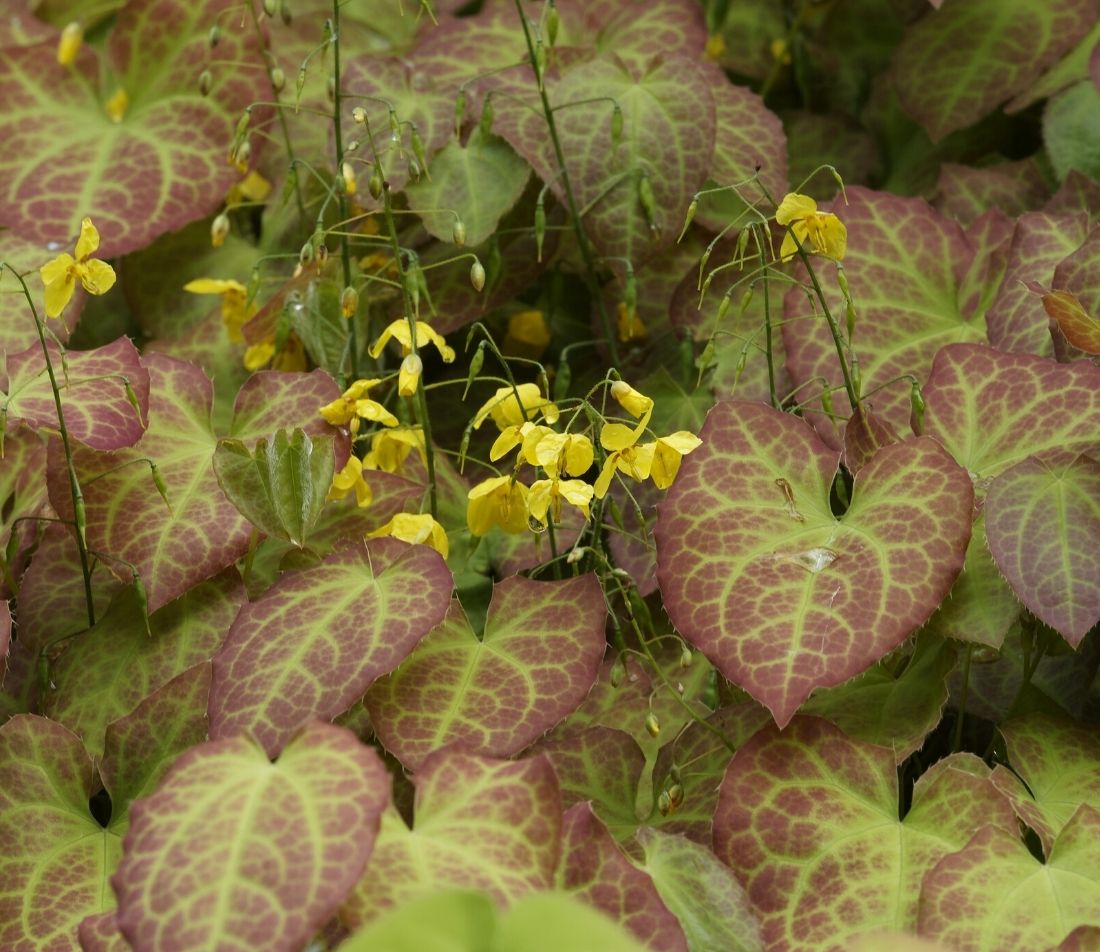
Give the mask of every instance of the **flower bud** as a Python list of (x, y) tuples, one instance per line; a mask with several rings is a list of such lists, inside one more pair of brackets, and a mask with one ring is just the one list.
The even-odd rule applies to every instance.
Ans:
[(376, 200), (380, 199), (383, 191), (383, 180), (380, 169), (376, 166), (368, 181), (368, 190), (371, 196)]
[(285, 73), (280, 67), (274, 67), (270, 73), (270, 81), (273, 88), (277, 94), (282, 92), (285, 87), (286, 78)]
[(360, 106), (356, 106), (352, 111), (353, 120), (358, 124), (365, 124), (367, 119), (367, 114), (365, 109)]
[(649, 711), (646, 716), (644, 723), (646, 731), (655, 738), (660, 734), (660, 723), (658, 717), (653, 711)]
[(349, 162), (343, 162), (341, 166), (341, 175), (344, 186), (344, 190), (346, 194), (351, 195), (355, 194), (357, 190), (357, 183), (354, 169)]
[(680, 234), (677, 240), (678, 244), (682, 240), (688, 229), (693, 221), (698, 209), (699, 201), (698, 197), (694, 197), (688, 207), (683, 226)]
[(626, 668), (621, 655), (617, 656), (610, 669), (609, 679), (612, 686), (616, 688), (620, 686), (625, 678), (626, 674)]
[(479, 292), (483, 290), (486, 280), (486, 276), (485, 269), (476, 258), (470, 269), (470, 280), (475, 291)]
[(389, 109), (388, 118), (391, 134), (391, 138), (394, 143), (399, 143), (401, 140), (400, 124), (395, 110)]
[(662, 816), (668, 816), (672, 811), (671, 799), (667, 791), (662, 790), (658, 797), (657, 804), (658, 810)]
[(464, 399), (481, 370), (484, 363), (484, 356), (489, 342), (483, 340), (479, 345), (474, 355), (471, 360), (466, 383), (463, 395)]
[(464, 465), (472, 435), (472, 429), (469, 425), (463, 433), (460, 443), (458, 454), (458, 462), (459, 472), (463, 473)]
[(545, 28), (548, 45), (552, 47), (555, 45), (559, 31), (560, 25), (560, 16), (555, 4), (550, 0), (545, 12)]
[(65, 26), (60, 37), (57, 52), (57, 61), (60, 65), (67, 66), (74, 62), (83, 44), (83, 27), (78, 21), (72, 21)]
[(221, 37), (220, 27), (216, 24), (210, 28), (208, 35), (208, 42), (211, 48), (216, 47), (220, 41)]
[(357, 313), (359, 302), (359, 295), (356, 289), (351, 286), (346, 286), (342, 291), (340, 300), (341, 306), (341, 312), (346, 319), (350, 319)]
[(534, 227), (538, 262), (542, 262), (542, 253), (546, 229), (546, 214), (544, 204), (544, 195), (540, 192), (537, 201), (535, 211), (535, 220)]
[(409, 156), (407, 164), (407, 171), (409, 179), (414, 182), (419, 181), (422, 173), (422, 167), (415, 156)]
[(822, 388), (821, 399), (822, 409), (827, 416), (832, 418), (834, 407), (832, 397), (832, 392), (830, 387), (826, 385)]
[(674, 811), (683, 803), (684, 797), (684, 790), (682, 785), (677, 782), (667, 788), (667, 792), (672, 810)]
[(492, 94), (488, 93), (485, 97), (479, 123), (480, 132), (483, 138), (487, 138), (491, 133), (494, 117), (494, 113), (492, 103)]
[(218, 248), (222, 246), (230, 230), (230, 222), (227, 214), (223, 211), (213, 219), (211, 227), (211, 243), (214, 248)]
[(274, 18), (276, 16), (277, 8), (276, 0), (262, 0), (263, 13), (270, 18)]
[(454, 244), (461, 247), (465, 245), (466, 239), (466, 229), (463, 222), (460, 218), (455, 221), (452, 232), (452, 240)]
[(679, 664), (682, 669), (690, 668), (693, 660), (693, 653), (690, 647), (685, 644), (682, 648)]
[(282, 21), (285, 26), (290, 26), (294, 20), (290, 9), (289, 0), (280, 0), (279, 9), (279, 14)]
[(656, 201), (651, 182), (648, 175), (642, 174), (638, 182), (638, 197), (651, 230), (656, 232)]
[(204, 69), (200, 74), (198, 86), (201, 96), (206, 97), (209, 93), (212, 86), (212, 75), (210, 69)]

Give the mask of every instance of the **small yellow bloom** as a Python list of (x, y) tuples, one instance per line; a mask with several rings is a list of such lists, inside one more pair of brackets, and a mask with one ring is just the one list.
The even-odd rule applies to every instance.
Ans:
[(196, 294), (221, 294), (221, 314), (226, 327), (230, 341), (238, 343), (245, 341), (241, 330), (243, 325), (258, 310), (255, 301), (248, 307), (247, 298), (247, 288), (236, 280), (224, 279), (199, 278), (191, 281), (184, 285), (184, 290)]
[(509, 318), (503, 349), (505, 353), (527, 357), (531, 359), (538, 359), (550, 343), (551, 335), (541, 310), (526, 310), (512, 314)]
[[(547, 473), (556, 476), (563, 472), (571, 476), (579, 476), (588, 471), (594, 461), (594, 448), (590, 439), (586, 436), (578, 434), (562, 434), (551, 432), (533, 446), (533, 463), (543, 467)], [(531, 456), (527, 456), (528, 462), (532, 462)]]
[[(375, 360), (391, 338), (397, 340), (401, 346), (403, 354), (408, 355), (412, 349), (412, 339), (408, 321), (403, 318), (389, 324), (368, 351)], [(444, 362), (449, 363), (454, 361), (456, 356), (455, 351), (447, 345), (445, 339), (425, 322), (416, 321), (416, 345), (418, 350), (430, 344), (434, 345), (441, 355)]]
[(78, 278), (88, 293), (99, 295), (105, 294), (114, 285), (116, 278), (113, 268), (107, 263), (89, 256), (100, 247), (100, 235), (88, 217), (82, 219), (80, 235), (76, 243), (75, 252), (76, 258), (64, 252), (40, 268), (40, 274), (45, 286), (45, 305), (47, 318), (58, 318), (71, 299)]
[(510, 426), (520, 426), (525, 422), (536, 419), (540, 414), (549, 423), (554, 424), (560, 416), (557, 406), (543, 396), (537, 384), (533, 383), (523, 383), (514, 387), (502, 387), (478, 410), (473, 422), (474, 429), (478, 429), (490, 415), (500, 430)]
[(72, 21), (65, 26), (61, 33), (57, 53), (57, 61), (60, 65), (67, 66), (74, 62), (83, 44), (83, 27), (78, 21)]
[(547, 427), (527, 422), (522, 424), (505, 427), (495, 441), (490, 450), (490, 460), (495, 461), (501, 458), (517, 446), (522, 444), (524, 448), (524, 453), (526, 457), (528, 448), (536, 443), (546, 434), (552, 434), (554, 431)]
[(105, 111), (112, 121), (117, 124), (122, 122), (129, 104), (129, 97), (125, 90), (120, 87), (107, 101), (104, 105)]
[(716, 62), (721, 60), (727, 50), (727, 45), (724, 37), (720, 34), (713, 34), (708, 37), (705, 47), (704, 54), (705, 58)]
[(547, 511), (551, 509), (554, 522), (560, 522), (561, 503), (563, 499), (581, 510), (587, 520), (590, 516), (589, 505), (595, 492), (592, 486), (580, 480), (560, 480), (555, 477), (537, 481), (531, 486), (528, 501), (530, 516), (543, 526), (547, 523)]
[(357, 182), (355, 172), (352, 166), (349, 162), (343, 162), (341, 168), (341, 176), (343, 181), (346, 194), (351, 195), (355, 194), (357, 190)]
[(233, 207), (244, 202), (263, 202), (271, 192), (272, 184), (258, 171), (253, 169), (238, 182), (232, 186), (226, 197), (226, 207)]
[(303, 344), (296, 335), (290, 333), (280, 350), (276, 349), (275, 339), (273, 335), (260, 342), (250, 346), (246, 349), (243, 359), (244, 368), (251, 372), (259, 370), (271, 363), (272, 369), (285, 372), (303, 372), (306, 368), (307, 362)]
[(647, 331), (644, 324), (641, 320), (636, 309), (630, 314), (626, 302), (620, 301), (617, 306), (617, 328), (619, 340), (624, 343), (634, 340), (644, 340), (647, 336)]
[(418, 354), (410, 353), (403, 358), (399, 373), (398, 392), (400, 396), (412, 396), (416, 391), (423, 368), (422, 361)]
[(224, 243), (229, 233), (230, 227), (230, 222), (227, 214), (223, 212), (217, 215), (212, 221), (211, 226), (211, 245), (215, 248), (220, 248)]
[(780, 250), (780, 257), (784, 262), (796, 255), (799, 243), (809, 252), (815, 252), (838, 261), (843, 260), (846, 250), (846, 227), (835, 214), (818, 212), (816, 200), (797, 193), (789, 193), (784, 198), (776, 211), (776, 223), (788, 228)]
[(368, 534), (369, 538), (389, 536), (411, 544), (426, 544), (433, 548), (446, 559), (449, 552), (449, 544), (445, 529), (429, 514), (419, 514), (397, 513), (389, 522)]
[(319, 412), (326, 421), (334, 426), (349, 425), (353, 436), (358, 430), (360, 418), (388, 426), (396, 426), (399, 421), (382, 405), (366, 396), (370, 389), (380, 383), (380, 379), (358, 379), (338, 399), (322, 407)]
[(612, 383), (610, 395), (632, 415), (637, 418), (642, 417), (651, 412), (653, 408), (653, 400), (637, 391), (624, 381), (618, 379)]
[(471, 533), (476, 536), (485, 536), (496, 524), (506, 532), (516, 534), (528, 529), (528, 515), (527, 500), (529, 491), (527, 486), (506, 476), (485, 479), (468, 492), (467, 522)]
[(700, 446), (702, 441), (696, 436), (687, 431), (679, 431), (664, 437), (660, 437), (655, 441), (650, 471), (650, 475), (657, 488), (663, 490), (669, 488), (677, 475), (683, 457)]
[(784, 38), (776, 38), (771, 41), (770, 46), (770, 51), (773, 58), (782, 65), (789, 65), (792, 60), (790, 49), (788, 44)]
[(422, 428), (417, 426), (405, 428), (380, 430), (371, 435), (371, 448), (363, 460), (364, 468), (399, 474), (404, 472), (404, 462), (411, 450), (416, 448), (422, 460), (426, 462), (425, 442)]
[(613, 474), (618, 471), (641, 482), (649, 477), (654, 454), (655, 443), (637, 445), (640, 432), (622, 424), (609, 423), (602, 428), (600, 436), (601, 446), (610, 451), (594, 487), (595, 498), (601, 499), (607, 494)]
[(351, 492), (355, 492), (358, 507), (363, 508), (369, 506), (373, 498), (373, 493), (363, 477), (363, 463), (352, 454), (340, 472), (334, 475), (331, 487), (326, 498), (330, 500), (342, 499)]

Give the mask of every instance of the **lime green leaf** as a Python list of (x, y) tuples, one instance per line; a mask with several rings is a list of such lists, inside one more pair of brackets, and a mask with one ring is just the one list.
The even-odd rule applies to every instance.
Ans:
[(340, 945), (341, 952), (423, 952), (428, 949), (438, 952), (481, 952), (488, 949), (497, 927), (497, 910), (490, 898), (482, 893), (453, 889), (440, 891), (417, 897), (386, 913), (352, 935)]
[(934, 141), (978, 121), (1006, 100), (1030, 87), (1046, 68), (1076, 45), (1094, 24), (1095, 7), (1090, 0), (952, 0), (909, 27), (893, 57), (892, 74), (893, 84), (906, 111), (923, 125)]
[(711, 850), (686, 838), (644, 828), (638, 831), (638, 840), (644, 851), (643, 867), (649, 874), (662, 898), (678, 919), (686, 935), (690, 952), (704, 952), (709, 949), (723, 949), (732, 952), (763, 952), (760, 926), (744, 891), (727, 865), (719, 861)]
[(799, 717), (783, 731), (767, 727), (736, 752), (722, 785), (715, 821), (715, 853), (735, 870), (760, 918), (765, 947), (808, 951), (846, 943), (849, 938), (875, 928), (913, 931), (917, 923), (919, 886), (923, 877), (942, 858), (962, 848), (976, 831), (990, 823), (1015, 832), (1018, 823), (1010, 805), (990, 784), (988, 768), (974, 755), (956, 754), (937, 762), (915, 785), (911, 810), (899, 821), (899, 788), (894, 752), (851, 739), (823, 720)]
[(91, 814), (88, 801), (97, 788), (93, 762), (78, 738), (63, 726), (41, 717), (18, 714), (0, 727), (0, 840), (5, 846), (0, 852), (0, 945), (9, 949), (73, 949), (77, 925), (85, 916), (110, 909), (115, 902), (107, 881), (120, 855), (120, 837), (102, 827)]
[(919, 933), (959, 949), (1048, 949), (1064, 940), (1077, 926), (1094, 925), (1100, 901), (1100, 811), (1086, 805), (1079, 808), (1059, 834), (1046, 864), (1037, 861), (1018, 838), (999, 827), (987, 826), (976, 833), (963, 849), (941, 859), (925, 878), (921, 887)]
[(512, 906), (501, 924), (494, 952), (560, 952), (564, 948), (576, 952), (643, 952), (646, 948), (616, 923), (566, 895), (550, 892), (542, 892), (524, 897)]
[(213, 457), (213, 468), (223, 492), (244, 516), (265, 534), (281, 537), (300, 547), (317, 521), (332, 481), (334, 466), (332, 438), (318, 438), (316, 443), (299, 427), (289, 435), (283, 429), (256, 445), (253, 451), (241, 440), (227, 439), (219, 442)]
[(79, 733), (90, 751), (100, 756), (104, 751), (106, 725), (130, 713), (145, 698), (193, 666), (209, 659), (225, 636), (245, 596), (235, 569), (195, 586), (182, 597), (150, 615), (147, 628), (143, 608), (131, 587), (119, 595), (94, 627), (77, 637), (53, 666), (50, 673), (55, 686), (43, 699), (43, 712)]
[(388, 774), (376, 753), (343, 728), (312, 721), (286, 748), (274, 766), (256, 743), (244, 736), (212, 741), (192, 748), (175, 762), (153, 795), (134, 804), (121, 862), (112, 882), (119, 900), (118, 925), (137, 952), (168, 947), (183, 949), (246, 947), (297, 952), (329, 917), (363, 869), (374, 844), (380, 814), (390, 799)]
[[(55, 63), (55, 43), (0, 51), (0, 83), (7, 93), (0, 134), (5, 147), (0, 164), (0, 221), (30, 241), (68, 246), (79, 231), (81, 218), (90, 215), (101, 233), (104, 254), (113, 256), (142, 247), (158, 235), (178, 228), (214, 209), (238, 176), (224, 158), (243, 107), (269, 93), (265, 71), (259, 67), (256, 31), (238, 18), (225, 18), (217, 59), (236, 66), (212, 66), (213, 84), (209, 96), (199, 95), (198, 74), (209, 64), (208, 30), (233, 0), (198, 0), (185, 4), (129, 3), (118, 15), (102, 56), (86, 45), (70, 69)], [(124, 117), (117, 123), (105, 112), (105, 103), (121, 89), (130, 98)]]
[(210, 702), (210, 735), (216, 739), (247, 731), (274, 755), (306, 719), (313, 717), (332, 718), (349, 707), (375, 679), (393, 670), (429, 630), (441, 622), (450, 602), (452, 579), (441, 556), (431, 548), (382, 538), (338, 551), (313, 568), (281, 577), (264, 595), (242, 608), (214, 662), (214, 682)]
[[(971, 491), (968, 477), (934, 441), (922, 438), (885, 447), (856, 476), (850, 509), (839, 519), (831, 512), (829, 497), (838, 459), (802, 420), (759, 405), (729, 402), (713, 408), (700, 434), (704, 446), (689, 456), (659, 512), (656, 530), (658, 576), (669, 617), (687, 640), (703, 650), (725, 676), (766, 705), (780, 725), (787, 723), (812, 690), (846, 681), (892, 650), (933, 613), (958, 575), (970, 533)], [(913, 531), (935, 548), (935, 558), (912, 547)]]
[(341, 910), (341, 919), (354, 926), (364, 923), (386, 909), (403, 903), (417, 895), (447, 887), (485, 889), (500, 903), (510, 902), (530, 891), (549, 888), (554, 884), (562, 816), (557, 781), (549, 761), (541, 756), (514, 763), (477, 757), (457, 751), (441, 751), (431, 757), (416, 774), (415, 826), (411, 831), (394, 808), (386, 809), (372, 859)]
[(1095, 119), (1100, 105), (1100, 91), (1091, 80), (1083, 80), (1051, 99), (1046, 106), (1043, 117), (1043, 134), (1045, 147), (1059, 180), (1063, 180), (1072, 168), (1095, 179), (1100, 177), (1100, 135), (1097, 131)]
[(371, 687), (366, 703), (380, 740), (409, 769), (415, 771), (433, 751), (456, 742), (472, 753), (501, 757), (513, 756), (578, 707), (595, 682), (605, 647), (606, 609), (602, 589), (593, 573), (567, 580), (538, 582), (515, 575), (495, 585), (481, 639), (476, 636), (459, 602), (453, 601), (445, 622), (428, 635), (396, 672)]

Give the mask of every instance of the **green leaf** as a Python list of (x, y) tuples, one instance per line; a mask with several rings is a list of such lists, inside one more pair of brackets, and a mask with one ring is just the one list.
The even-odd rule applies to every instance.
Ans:
[(501, 925), (494, 952), (560, 952), (563, 948), (576, 952), (644, 952), (649, 946), (640, 943), (617, 924), (566, 895), (552, 892), (540, 892), (523, 898), (511, 906)]
[(1083, 80), (1049, 100), (1043, 114), (1043, 132), (1044, 144), (1059, 181), (1064, 180), (1070, 170), (1076, 170), (1095, 179), (1100, 178), (1100, 136), (1097, 132), (1095, 118), (1100, 107), (1100, 91), (1091, 80)]
[(304, 721), (314, 717), (331, 718), (346, 710), (377, 678), (393, 670), (429, 630), (441, 622), (451, 601), (452, 577), (440, 555), (431, 548), (382, 537), (338, 551), (313, 568), (284, 575), (262, 597), (242, 607), (214, 661), (214, 679), (209, 708), (211, 738), (221, 738), (248, 731), (271, 754), (277, 753)]
[(549, 889), (553, 884), (558, 855), (562, 813), (556, 777), (549, 762), (543, 756), (518, 762), (492, 760), (454, 751), (440, 751), (431, 757), (416, 774), (415, 825), (411, 831), (394, 808), (387, 808), (371, 861), (340, 911), (343, 922), (353, 926), (361, 925), (391, 907), (403, 904), (417, 895), (448, 887), (483, 889), (504, 905), (533, 890)]
[(475, 128), (465, 146), (455, 141), (448, 143), (431, 159), (428, 168), (431, 177), (423, 176), (418, 183), (407, 185), (406, 191), (412, 211), (426, 210), (420, 215), (427, 231), (441, 241), (452, 242), (456, 216), (466, 228), (466, 245), (478, 246), (493, 234), (500, 220), (518, 201), (530, 176), (530, 168), (504, 140), (492, 135), (484, 136)]
[(602, 55), (613, 53), (626, 61), (642, 65), (658, 54), (698, 57), (702, 54), (707, 39), (703, 13), (698, 4), (684, 0), (566, 0), (560, 4), (561, 31), (558, 46), (592, 47)]
[(389, 777), (379, 756), (344, 729), (313, 721), (288, 745), (274, 766), (256, 743), (244, 736), (212, 741), (194, 747), (176, 761), (152, 796), (135, 803), (121, 861), (112, 882), (119, 901), (118, 923), (135, 950), (246, 947), (297, 952), (329, 917), (364, 867), (374, 844), (380, 815), (390, 799)]
[(499, 757), (515, 755), (573, 711), (588, 693), (596, 679), (605, 646), (606, 609), (602, 589), (593, 573), (567, 580), (542, 582), (514, 576), (494, 585), (482, 638), (476, 637), (458, 600), (452, 602), (445, 622), (429, 634), (393, 674), (379, 681), (368, 693), (366, 703), (380, 740), (408, 769), (416, 771), (433, 751), (456, 742), (470, 752)]
[(1076, 296), (1068, 291), (1053, 291), (1043, 294), (1043, 305), (1048, 314), (1056, 323), (1069, 344), (1092, 355), (1100, 354), (1100, 321), (1085, 310)]
[(1002, 830), (1018, 830), (1015, 813), (990, 782), (988, 768), (974, 755), (956, 754), (939, 761), (915, 784), (911, 810), (899, 821), (899, 786), (894, 752), (851, 739), (823, 720), (799, 717), (783, 731), (766, 727), (735, 754), (722, 785), (715, 821), (715, 852), (740, 879), (761, 922), (765, 947), (808, 951), (846, 943), (849, 938), (874, 929), (915, 930), (921, 879), (940, 859), (961, 849), (978, 829), (994, 823)]
[[(701, 431), (702, 447), (686, 458), (678, 478), (660, 508), (655, 532), (659, 579), (669, 617), (685, 638), (704, 652), (725, 676), (767, 706), (780, 726), (787, 723), (812, 690), (845, 682), (891, 651), (929, 617), (947, 593), (962, 566), (970, 529), (972, 495), (969, 478), (934, 441), (923, 438), (885, 447), (857, 474), (848, 511), (839, 519), (831, 512), (830, 495), (838, 459), (802, 420), (754, 403), (718, 403)], [(912, 548), (914, 533), (925, 542), (922, 551)]]
[(926, 876), (921, 887), (919, 933), (958, 949), (1048, 949), (1062, 942), (1076, 927), (1095, 925), (1100, 896), (1100, 810), (1081, 805), (1060, 833), (1045, 864), (1038, 861), (1018, 838), (999, 827), (987, 826), (975, 833), (963, 849), (940, 860)]
[(121, 844), (118, 835), (102, 827), (91, 814), (88, 801), (97, 788), (94, 765), (77, 736), (58, 723), (33, 715), (17, 715), (0, 727), (0, 844), (0, 873), (4, 882), (0, 894), (0, 946), (11, 949), (73, 949), (76, 927), (85, 916), (112, 908), (115, 901), (107, 881), (118, 859)]
[(296, 429), (288, 436), (286, 430), (281, 430), (256, 445), (252, 452), (243, 441), (232, 439), (219, 441), (213, 457), (213, 468), (223, 492), (252, 524), (266, 534), (284, 538), (300, 548), (317, 521), (333, 478), (334, 460), (331, 438), (319, 438), (316, 445), (302, 429)]
[(935, 208), (942, 213), (954, 218), (967, 227), (992, 207), (1009, 216), (1015, 217), (1039, 207), (1049, 194), (1044, 177), (1037, 163), (1032, 158), (1013, 162), (1001, 162), (993, 165), (977, 167), (961, 164), (946, 162), (941, 165), (936, 188)]
[[(198, 0), (185, 4), (131, 2), (120, 11), (101, 56), (87, 44), (69, 69), (55, 63), (55, 40), (34, 47), (0, 50), (0, 81), (6, 97), (0, 132), (5, 147), (0, 164), (0, 221), (31, 242), (68, 246), (79, 231), (81, 218), (90, 215), (100, 232), (105, 255), (122, 255), (213, 211), (238, 176), (223, 159), (242, 109), (269, 93), (264, 69), (259, 68), (258, 39), (250, 23), (219, 15), (230, 9), (233, 0)], [(209, 60), (208, 33), (211, 23), (225, 19), (217, 59), (240, 66), (214, 66), (211, 94), (200, 96), (197, 79)], [(105, 103), (121, 88), (130, 100), (121, 122), (114, 122), (105, 111)]]
[(979, 120), (1004, 101), (1029, 88), (1048, 66), (1074, 47), (1094, 24), (1095, 8), (1091, 0), (948, 0), (940, 10), (925, 15), (907, 30), (893, 57), (891, 79), (905, 110), (925, 127), (934, 142)]

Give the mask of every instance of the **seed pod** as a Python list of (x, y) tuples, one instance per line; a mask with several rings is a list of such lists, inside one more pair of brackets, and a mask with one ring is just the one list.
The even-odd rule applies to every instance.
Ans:
[(454, 120), (455, 136), (459, 134), (464, 117), (467, 101), (467, 95), (464, 88), (461, 87), (455, 101), (455, 113)]
[(208, 42), (211, 48), (216, 47), (220, 41), (221, 37), (220, 27), (216, 24), (210, 28), (208, 35)]
[(234, 141), (235, 145), (241, 141), (245, 135), (249, 126), (251, 115), (251, 107), (247, 107), (244, 111), (239, 119), (235, 130)]
[(480, 132), (483, 138), (487, 138), (491, 133), (494, 117), (494, 113), (492, 103), (492, 94), (488, 93), (485, 98), (479, 122), (479, 126)]
[(713, 337), (706, 342), (702, 351), (695, 362), (697, 368), (703, 373), (714, 364), (715, 345)]
[(417, 128), (414, 123), (411, 129), (410, 136), (410, 143), (414, 154), (422, 169), (427, 170), (428, 166), (424, 144), (418, 132)]
[(682, 648), (679, 664), (682, 669), (690, 668), (693, 661), (693, 653), (690, 647), (685, 644)]
[(543, 87), (543, 79), (547, 63), (547, 55), (546, 48), (541, 42), (537, 42), (535, 49), (535, 63), (540, 92)]
[(390, 109), (388, 113), (388, 118), (391, 134), (391, 138), (394, 143), (399, 143), (401, 139), (401, 133), (400, 124), (395, 110)]
[(696, 196), (689, 204), (682, 229), (677, 241), (681, 241), (689, 228), (697, 212), (699, 204), (699, 200)]
[(614, 102), (611, 120), (611, 140), (613, 148), (617, 147), (621, 141), (623, 130), (623, 114), (619, 102)]
[(289, 3), (289, 0), (280, 0), (279, 9), (279, 14), (284, 25), (289, 27), (293, 23), (293, 18)]
[(850, 370), (853, 386), (857, 399), (861, 396), (862, 386), (861, 375), (858, 357), (855, 352), (850, 350)]
[(716, 324), (721, 324), (725, 318), (731, 304), (732, 287), (723, 296), (719, 304), (716, 317)]
[(488, 346), (488, 342), (483, 340), (479, 345), (474, 355), (471, 360), (463, 397), (463, 400), (479, 374), (483, 366), (485, 357), (485, 352)]
[(542, 262), (542, 253), (546, 229), (546, 215), (543, 195), (541, 191), (536, 202), (534, 227), (537, 255), (537, 261)]
[(246, 288), (246, 305), (250, 305), (255, 299), (258, 293), (261, 277), (259, 266), (254, 266), (251, 272), (248, 284)]
[(201, 95), (206, 98), (212, 87), (213, 78), (209, 69), (204, 69), (200, 74), (198, 86)]
[(911, 385), (910, 397), (911, 409), (911, 421), (914, 432), (918, 435), (922, 433), (924, 415), (926, 406), (921, 391), (920, 386), (915, 379)]
[(238, 147), (234, 156), (234, 163), (242, 172), (246, 170), (250, 164), (251, 158), (251, 149), (250, 140), (246, 138)]
[(355, 123), (362, 125), (366, 123), (367, 117), (366, 111), (362, 106), (357, 106), (352, 111), (352, 116)]
[(297, 167), (292, 165), (288, 170), (281, 194), (281, 201), (284, 207), (297, 188), (298, 176)]
[(656, 231), (656, 202), (651, 182), (648, 175), (643, 174), (639, 177), (638, 186), (638, 197), (651, 230)]
[(458, 454), (458, 462), (459, 472), (462, 474), (472, 434), (471, 428), (467, 427), (463, 434), (460, 444)]
[(555, 403), (565, 399), (568, 394), (571, 381), (571, 368), (564, 354), (559, 359), (554, 381), (553, 394), (553, 399)]
[(213, 219), (211, 227), (211, 243), (214, 248), (218, 248), (222, 246), (230, 230), (230, 222), (227, 214), (223, 211)]
[(452, 233), (452, 240), (454, 244), (460, 247), (465, 245), (466, 239), (466, 229), (463, 221), (459, 218), (454, 222)]
[(276, 94), (281, 93), (285, 87), (286, 78), (285, 73), (280, 67), (274, 67), (270, 73), (270, 79), (272, 87)]
[(739, 312), (742, 316), (746, 312), (752, 300), (754, 292), (754, 285), (750, 284), (748, 288), (742, 296), (739, 306)]
[(276, 0), (262, 0), (263, 13), (270, 18), (274, 18), (277, 11), (277, 5)]
[(147, 635), (152, 638), (152, 634), (149, 621), (149, 609), (147, 593), (140, 575), (135, 569), (132, 573), (132, 581), (137, 602), (140, 609)]
[(545, 19), (545, 28), (548, 45), (552, 48), (556, 43), (560, 25), (560, 16), (555, 4), (551, 1), (546, 8)]
[(346, 286), (342, 291), (340, 300), (341, 306), (341, 312), (346, 319), (350, 319), (357, 313), (359, 302), (359, 295), (357, 290), (351, 286)]
[(470, 270), (470, 280), (475, 291), (479, 292), (483, 290), (486, 280), (486, 275), (485, 270), (481, 263), (475, 258)]
[(415, 156), (409, 156), (407, 166), (407, 170), (409, 179), (414, 182), (419, 181), (422, 173), (422, 167)]
[(646, 730), (652, 737), (656, 738), (660, 732), (660, 723), (658, 717), (653, 711), (649, 711), (645, 718), (644, 725)]
[(383, 180), (380, 169), (376, 166), (368, 181), (368, 190), (371, 196), (376, 200), (380, 199), (383, 191)]
[(827, 386), (822, 388), (821, 398), (821, 402), (824, 413), (832, 419), (833, 414), (833, 404), (831, 388)]
[(420, 268), (414, 260), (408, 266), (406, 270), (408, 290), (414, 313), (419, 320), (419, 311), (421, 284), (419, 277)]
[(171, 510), (171, 505), (169, 499), (167, 486), (158, 466), (155, 461), (150, 461), (150, 471), (155, 487), (168, 508)]
[(127, 401), (134, 410), (140, 424), (142, 421), (141, 406), (137, 396), (128, 378), (124, 376), (122, 380)]
[(83, 495), (78, 492), (74, 499), (74, 522), (82, 545), (86, 547), (86, 507)]
[(616, 688), (620, 686), (625, 678), (626, 674), (625, 664), (621, 655), (617, 656), (610, 669), (609, 678), (611, 685)]
[(306, 67), (303, 65), (299, 70), (296, 79), (296, 112), (298, 107), (297, 103), (300, 98), (306, 82), (307, 76)]
[(751, 234), (751, 229), (747, 228), (742, 228), (738, 235), (735, 253), (735, 260), (739, 262), (741, 267), (743, 267), (744, 259), (746, 254), (748, 242)]
[(672, 811), (671, 799), (667, 791), (662, 790), (658, 797), (657, 803), (657, 807), (662, 816), (668, 816)]
[(671, 805), (673, 811), (683, 804), (684, 796), (684, 787), (679, 783), (673, 783), (667, 790), (667, 792)]

